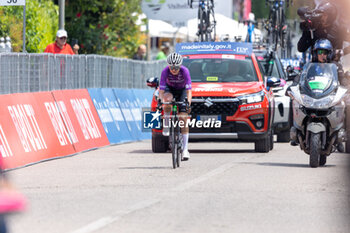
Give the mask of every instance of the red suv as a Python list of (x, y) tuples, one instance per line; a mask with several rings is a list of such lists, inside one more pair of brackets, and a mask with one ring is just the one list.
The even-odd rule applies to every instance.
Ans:
[[(209, 127), (196, 127), (199, 125), (192, 125), (189, 136), (191, 141), (232, 141), (255, 142), (255, 152), (267, 152), (273, 149), (273, 138), (272, 125), (274, 113), (274, 102), (273, 93), (271, 87), (279, 86), (281, 80), (272, 77), (265, 80), (264, 79), (256, 58), (252, 51), (252, 45), (248, 43), (216, 42), (201, 42), (197, 43), (181, 43), (176, 45), (176, 51), (184, 57), (183, 65), (189, 69), (192, 82), (192, 91), (191, 120), (203, 121), (209, 119), (216, 122), (221, 121), (220, 128), (210, 123)], [(162, 129), (152, 129), (152, 148), (153, 152), (164, 152), (168, 150), (169, 144), (168, 137), (162, 136)], [(151, 108), (154, 112), (156, 110), (158, 94), (158, 89), (155, 90)], [(148, 86), (154, 87), (158, 88), (158, 78), (153, 78), (148, 80)]]

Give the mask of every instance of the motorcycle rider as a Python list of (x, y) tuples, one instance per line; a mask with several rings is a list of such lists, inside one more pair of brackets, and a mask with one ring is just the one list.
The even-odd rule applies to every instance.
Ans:
[[(162, 102), (171, 102), (174, 98), (178, 101), (183, 101), (187, 98), (189, 106), (191, 105), (192, 95), (191, 78), (189, 70), (186, 67), (182, 66), (183, 59), (181, 55), (177, 53), (170, 53), (167, 58), (167, 62), (168, 66), (162, 71), (161, 76), (159, 88), (159, 96)], [(185, 127), (181, 129), (183, 140), (183, 160), (187, 160), (191, 157), (188, 151), (189, 129), (185, 123)], [(171, 109), (171, 105), (164, 105), (164, 119), (163, 136), (169, 136), (169, 123)], [(186, 104), (183, 104), (179, 109), (179, 114), (180, 120), (186, 122), (188, 115), (187, 113), (188, 111)]]
[[(341, 85), (346, 85), (346, 82), (344, 72), (341, 64), (333, 59), (334, 55), (334, 52), (332, 44), (328, 39), (318, 39), (315, 43), (312, 54), (312, 62), (327, 63), (333, 63), (337, 65), (338, 69), (338, 79)], [(299, 75), (295, 77), (291, 86), (295, 86), (299, 83), (300, 75)], [(288, 87), (287, 91), (291, 89)]]
[[(347, 84), (347, 80), (345, 77), (343, 69), (341, 64), (333, 60), (334, 52), (333, 47), (331, 43), (328, 39), (320, 39), (315, 42), (315, 43), (312, 55), (312, 62), (325, 63), (334, 63), (337, 67), (338, 75), (338, 79), (341, 85), (345, 85)], [(295, 86), (298, 85), (300, 79), (300, 75), (299, 75), (293, 80), (293, 84), (289, 87), (287, 88), (286, 95), (290, 89), (291, 86)], [(339, 143), (337, 147), (338, 151), (343, 152), (344, 152), (344, 147), (342, 143)], [(291, 141), (291, 145), (296, 146), (297, 144), (295, 141)]]

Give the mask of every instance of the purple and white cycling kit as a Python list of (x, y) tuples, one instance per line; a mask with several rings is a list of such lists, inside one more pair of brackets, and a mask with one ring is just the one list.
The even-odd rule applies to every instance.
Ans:
[(181, 67), (178, 74), (174, 75), (170, 72), (169, 67), (167, 67), (163, 70), (161, 74), (160, 85), (160, 90), (165, 90), (167, 86), (171, 88), (179, 90), (183, 89), (190, 90), (192, 89), (191, 84), (191, 79), (189, 71), (186, 67), (182, 66)]

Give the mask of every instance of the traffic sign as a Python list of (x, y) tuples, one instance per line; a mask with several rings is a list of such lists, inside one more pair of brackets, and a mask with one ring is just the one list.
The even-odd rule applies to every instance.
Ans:
[(0, 0), (0, 6), (24, 6), (25, 4), (25, 0)]

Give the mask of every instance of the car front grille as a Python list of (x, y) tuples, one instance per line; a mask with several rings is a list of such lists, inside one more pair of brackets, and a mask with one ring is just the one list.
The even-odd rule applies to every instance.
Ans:
[(194, 118), (198, 115), (221, 115), (223, 120), (225, 119), (224, 116), (230, 116), (234, 115), (237, 110), (239, 106), (239, 102), (238, 99), (231, 97), (194, 97), (192, 100), (191, 109), (192, 107), (191, 114)]

